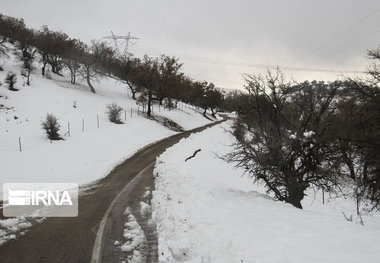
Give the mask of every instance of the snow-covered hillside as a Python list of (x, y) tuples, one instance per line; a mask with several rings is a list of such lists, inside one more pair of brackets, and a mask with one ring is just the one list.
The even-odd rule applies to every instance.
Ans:
[[(220, 126), (212, 127), (201, 133), (192, 135), (170, 148), (158, 158), (155, 169), (155, 190), (153, 194), (152, 206), (159, 239), (159, 262), (216, 262), (220, 263), (245, 262), (275, 263), (280, 262), (318, 263), (337, 262), (378, 262), (380, 255), (380, 215), (363, 216), (365, 225), (347, 221), (342, 213), (343, 211), (347, 216), (355, 214), (355, 201), (341, 198), (329, 199), (323, 206), (320, 192), (309, 191), (302, 203), (304, 209), (300, 210), (288, 204), (276, 201), (266, 195), (263, 187), (252, 184), (252, 180), (242, 176), (242, 172), (218, 157), (231, 152), (232, 136), (226, 132), (230, 125), (226, 123)], [(198, 149), (202, 149), (195, 157), (185, 162), (186, 158), (192, 155)]]
[[(128, 89), (126, 85), (112, 78), (103, 78), (93, 82), (98, 94), (92, 94), (84, 81), (72, 86), (69, 77), (61, 77), (51, 73), (52, 79), (47, 79), (41, 76), (40, 65), (35, 64), (36, 68), (31, 76), (31, 86), (25, 85), (26, 80), (20, 73), (20, 65), (12, 54), (12, 46), (8, 45), (10, 58), (0, 63), (4, 70), (0, 72), (0, 80), (2, 84), (0, 88), (0, 184), (7, 182), (74, 182), (80, 184), (86, 184), (105, 176), (115, 165), (121, 162), (140, 148), (146, 145), (175, 133), (157, 122), (148, 119), (141, 114), (142, 107), (138, 107), (128, 94)], [(154, 106), (154, 115), (168, 118), (174, 121), (186, 130), (211, 123), (191, 106), (182, 104), (180, 109), (168, 111)], [(50, 142), (41, 127), (41, 123), (45, 118), (47, 113), (51, 113), (57, 117), (61, 126), (60, 133), (65, 140)], [(105, 114), (106, 105), (116, 102), (125, 109), (122, 119), (125, 124), (116, 125), (110, 122)], [(4, 79), (10, 70), (17, 74), (17, 82), (15, 86), (20, 91), (9, 91)], [(21, 142), (22, 152), (19, 151), (19, 137)], [(70, 124), (70, 136), (66, 133)], [(0, 194), (2, 200), (2, 187)]]

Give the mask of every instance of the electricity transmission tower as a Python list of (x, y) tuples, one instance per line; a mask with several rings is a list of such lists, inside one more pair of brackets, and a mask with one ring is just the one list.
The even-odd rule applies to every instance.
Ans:
[[(130, 41), (132, 45), (136, 44), (131, 41), (131, 40), (135, 40), (139, 39), (139, 38), (132, 36), (129, 31), (127, 36), (121, 36), (115, 35), (111, 30), (111, 34), (110, 36), (102, 37), (108, 39), (113, 39), (114, 41), (115, 46), (116, 50), (120, 56), (127, 58), (129, 57), (131, 53), (128, 53), (129, 45)], [(122, 41), (122, 45), (124, 45), (124, 49), (122, 53), (121, 49), (120, 49), (118, 41)]]

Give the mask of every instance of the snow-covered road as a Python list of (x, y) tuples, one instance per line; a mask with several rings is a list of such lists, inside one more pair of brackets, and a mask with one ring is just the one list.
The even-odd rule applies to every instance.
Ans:
[[(146, 193), (146, 185), (140, 185), (141, 178), (150, 178), (153, 185), (153, 164), (158, 156), (167, 148), (178, 142), (182, 138), (190, 135), (192, 131), (179, 133), (143, 148), (123, 163), (115, 168), (108, 176), (102, 179), (91, 189), (89, 193), (81, 196), (79, 200), (79, 213), (77, 217), (49, 217), (43, 223), (30, 228), (27, 234), (15, 240), (9, 241), (0, 247), (0, 262), (40, 262), (117, 262), (122, 258), (121, 252), (115, 245), (115, 241), (121, 241), (125, 227), (125, 211), (127, 206), (132, 208), (135, 218), (139, 221), (139, 213), (141, 209), (141, 197)], [(97, 234), (104, 220), (104, 234)], [(149, 247), (148, 233), (144, 233)], [(206, 127), (201, 127), (194, 130), (199, 131)], [(142, 223), (140, 228), (145, 229)], [(137, 253), (132, 250), (128, 253)], [(154, 258), (151, 262), (157, 262)]]

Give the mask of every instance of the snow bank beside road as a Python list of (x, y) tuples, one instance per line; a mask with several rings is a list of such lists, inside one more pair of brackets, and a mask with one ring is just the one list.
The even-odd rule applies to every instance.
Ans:
[(29, 228), (31, 225), (31, 223), (27, 221), (25, 217), (20, 217), (18, 218), (10, 218), (2, 220), (0, 220), (0, 246), (7, 241), (12, 239), (16, 239), (16, 235), (11, 233), (18, 231), (22, 229)]
[[(263, 189), (252, 184), (251, 180), (241, 176), (241, 172), (217, 157), (215, 153), (222, 155), (231, 151), (230, 145), (233, 139), (223, 128), (229, 128), (224, 124), (193, 135), (170, 148), (158, 158), (155, 170), (156, 177), (152, 203), (153, 211), (157, 226), (159, 242), (159, 262), (261, 262), (311, 262), (345, 262), (376, 262), (380, 257), (379, 245), (380, 241), (380, 217), (366, 218), (367, 224), (363, 226), (345, 220), (338, 208), (340, 200), (330, 201), (326, 206), (316, 205), (318, 198), (312, 202), (312, 194), (303, 201), (304, 210), (300, 210), (288, 204), (277, 202), (261, 193)], [(193, 158), (185, 163), (185, 159), (193, 154), (200, 147), (201, 151)]]
[[(128, 253), (127, 262), (139, 263), (145, 262), (145, 256), (143, 252), (147, 247), (145, 235), (142, 229), (138, 223), (130, 208), (128, 206), (125, 212), (128, 219), (126, 223), (125, 222), (125, 227), (123, 236), (127, 241), (119, 247), (124, 252)], [(117, 245), (120, 243), (116, 240), (115, 244)]]

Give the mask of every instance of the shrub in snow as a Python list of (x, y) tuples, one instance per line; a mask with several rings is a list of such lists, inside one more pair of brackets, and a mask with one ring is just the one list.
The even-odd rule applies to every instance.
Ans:
[(48, 136), (49, 139), (54, 140), (62, 140), (62, 139), (59, 134), (60, 125), (59, 124), (57, 118), (53, 115), (48, 113), (44, 122), (42, 122), (42, 127), (45, 131)]
[(106, 113), (110, 121), (117, 124), (121, 124), (124, 122), (122, 122), (120, 117), (123, 110), (123, 108), (116, 103), (114, 101), (114, 103), (107, 105), (106, 109)]
[(15, 83), (16, 85), (17, 79), (16, 74), (12, 72), (9, 72), (6, 77), (5, 79), (5, 83), (7, 83), (9, 87), (9, 90), (13, 91), (17, 91), (18, 90), (14, 88)]

